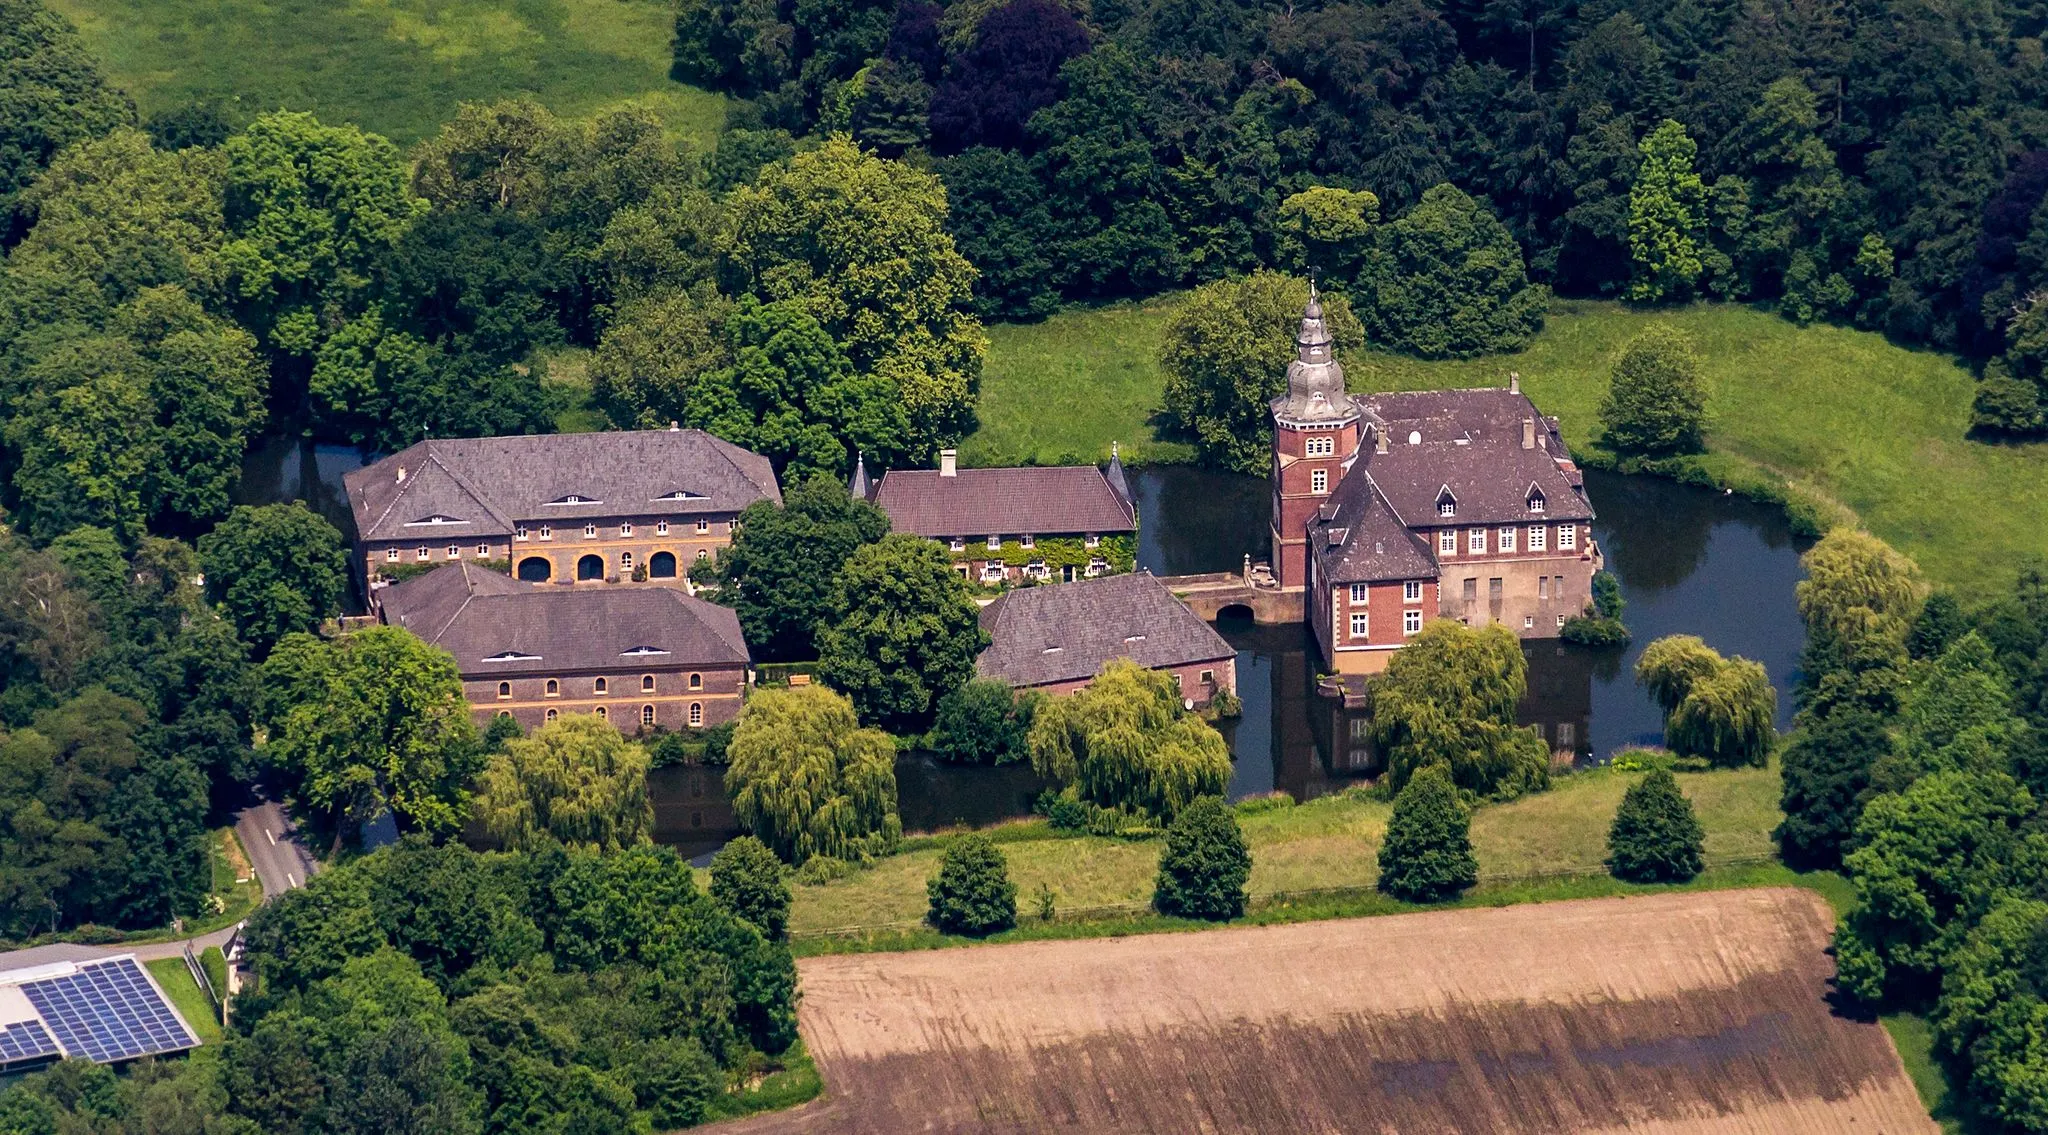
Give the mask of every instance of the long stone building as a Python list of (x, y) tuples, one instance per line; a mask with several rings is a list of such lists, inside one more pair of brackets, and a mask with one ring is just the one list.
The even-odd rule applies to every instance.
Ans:
[(1135, 562), (1137, 515), (1121, 462), (1114, 452), (1107, 471), (1094, 466), (958, 468), (954, 450), (942, 450), (937, 470), (888, 470), (878, 485), (869, 485), (864, 461), (858, 463), (849, 488), (855, 499), (868, 499), (889, 516), (893, 530), (913, 533), (944, 543), (960, 575), (983, 586), (1075, 580), (1131, 571)]
[(356, 525), (356, 566), (367, 591), (423, 565), (462, 561), (494, 562), (527, 582), (679, 581), (696, 562), (708, 559), (730, 542), (737, 515), (756, 500), (781, 500), (770, 460), (699, 430), (667, 430), (426, 440), (345, 476), (344, 485)]
[(1430, 618), (1452, 618), (1471, 625), (1502, 623), (1526, 638), (1551, 638), (1590, 602), (1592, 576), (1603, 564), (1589, 527), (1594, 515), (1581, 475), (1565, 449), (1556, 419), (1543, 416), (1512, 380), (1508, 388), (1350, 395), (1318, 302), (1312, 293), (1297, 338), (1297, 357), (1288, 367), (1286, 392), (1270, 404), (1274, 423), (1272, 569), (1281, 590), (1302, 592), (1304, 613), (1328, 665), (1337, 672), (1374, 672)]

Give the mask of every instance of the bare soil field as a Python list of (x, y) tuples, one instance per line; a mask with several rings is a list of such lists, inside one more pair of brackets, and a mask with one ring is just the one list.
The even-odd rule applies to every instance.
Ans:
[(825, 1083), (825, 1096), (806, 1107), (714, 1128), (726, 1135), (1024, 1132), (1650, 1132), (1659, 1135), (1848, 1132), (1882, 1135), (1936, 1132), (1882, 1027), (1833, 1015), (1826, 1001), (1832, 912), (1810, 891), (1771, 889), (1644, 896), (1252, 928), (801, 960), (801, 1028)]

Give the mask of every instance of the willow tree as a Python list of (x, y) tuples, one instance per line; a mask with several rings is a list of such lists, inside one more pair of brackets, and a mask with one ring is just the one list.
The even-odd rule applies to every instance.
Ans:
[(730, 764), (724, 781), (740, 822), (787, 863), (799, 864), (815, 855), (854, 860), (888, 852), (901, 834), (894, 769), (895, 743), (880, 730), (859, 727), (850, 699), (821, 685), (760, 690), (751, 697), (739, 718), (728, 749)]
[(1699, 756), (1716, 767), (1765, 766), (1775, 741), (1776, 693), (1762, 664), (1738, 657), (1724, 661), (1714, 672), (1693, 682), (1686, 694), (1669, 715), (1666, 726), (1666, 745), (1679, 756)]
[(1536, 731), (1515, 725), (1516, 709), (1526, 690), (1527, 666), (1517, 635), (1499, 624), (1473, 629), (1450, 620), (1431, 621), (1398, 652), (1372, 688), (1373, 735), (1388, 758), (1390, 784), (1398, 792), (1416, 771), (1429, 764), (1444, 763), (1458, 786), (1481, 797), (1507, 798), (1547, 787), (1549, 753)]
[(1635, 668), (1635, 683), (1644, 687), (1666, 715), (1671, 714), (1684, 699), (1695, 682), (1716, 672), (1724, 663), (1723, 657), (1695, 635), (1671, 635), (1655, 640), (1646, 647)]
[(644, 747), (625, 738), (614, 725), (591, 714), (572, 714), (541, 726), (529, 737), (507, 739), (480, 777), (475, 808), (491, 837), (508, 848), (531, 849), (552, 839), (575, 848), (610, 851), (650, 842), (653, 814), (646, 782), (651, 760)]
[(1224, 739), (1210, 724), (1183, 708), (1181, 694), (1171, 675), (1142, 667), (1127, 658), (1110, 661), (1090, 686), (1075, 694), (1046, 700), (1037, 711), (1028, 739), (1035, 772), (1058, 786), (1072, 785), (1082, 799), (1105, 808), (1125, 807), (1168, 821), (1199, 796), (1222, 794), (1231, 776), (1230, 754)]
[(1808, 577), (1796, 585), (1797, 602), (1808, 633), (1800, 667), (1804, 688), (1801, 699), (1806, 712), (1817, 715), (1838, 704), (1852, 703), (1886, 714), (1895, 710), (1908, 659), (1906, 639), (1911, 621), (1920, 608), (1923, 587), (1916, 564), (1870, 534), (1838, 526), (1800, 558)]

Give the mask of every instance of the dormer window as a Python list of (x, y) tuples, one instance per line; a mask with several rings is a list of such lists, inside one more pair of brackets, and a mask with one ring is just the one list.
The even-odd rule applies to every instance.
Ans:
[(516, 650), (506, 650), (486, 657), (482, 661), (491, 662), (535, 661), (540, 660), (541, 656), (533, 654), (524, 653)]
[(634, 647), (622, 652), (622, 657), (640, 657), (664, 655), (670, 653), (664, 649), (644, 645)]
[(406, 522), (406, 527), (425, 526), (458, 525), (467, 523), (466, 519), (440, 514), (436, 514)]
[(986, 548), (991, 551), (996, 551), (1000, 550), (1001, 544), (1000, 536), (992, 534), (986, 538)]
[(1529, 513), (1542, 513), (1545, 509), (1545, 498), (1541, 490), (1532, 483), (1526, 495), (1526, 503)]
[(685, 490), (678, 489), (651, 499), (658, 501), (682, 501), (696, 499), (703, 499), (701, 495), (689, 492)]
[(1438, 501), (1438, 512), (1440, 517), (1454, 517), (1456, 514), (1456, 506), (1454, 501), (1447, 499)]
[(572, 493), (545, 503), (550, 505), (559, 506), (590, 504), (598, 504), (603, 502), (594, 498)]

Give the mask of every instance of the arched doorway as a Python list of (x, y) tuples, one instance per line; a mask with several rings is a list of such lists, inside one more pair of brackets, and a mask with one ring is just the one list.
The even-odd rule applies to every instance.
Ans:
[(604, 560), (600, 556), (592, 554), (582, 556), (578, 561), (576, 577), (578, 581), (600, 580), (604, 578), (605, 572)]
[(675, 578), (677, 574), (677, 560), (671, 552), (662, 551), (652, 555), (648, 562), (648, 573), (650, 578)]
[(522, 580), (532, 582), (547, 582), (552, 576), (552, 562), (545, 557), (533, 556), (521, 560), (517, 569), (517, 577)]

